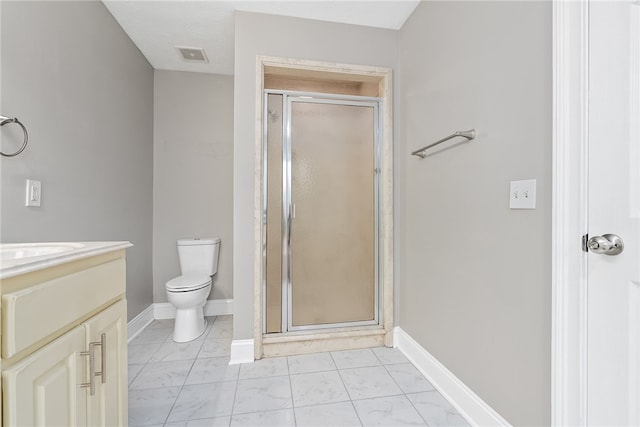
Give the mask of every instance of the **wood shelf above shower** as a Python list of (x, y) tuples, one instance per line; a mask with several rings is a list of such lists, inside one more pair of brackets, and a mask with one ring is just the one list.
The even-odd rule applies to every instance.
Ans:
[(264, 89), (289, 90), (347, 95), (374, 97), (381, 97), (380, 86), (382, 77), (378, 76), (367, 76), (333, 72), (325, 72), (314, 70), (304, 70), (269, 66), (265, 66), (264, 75)]

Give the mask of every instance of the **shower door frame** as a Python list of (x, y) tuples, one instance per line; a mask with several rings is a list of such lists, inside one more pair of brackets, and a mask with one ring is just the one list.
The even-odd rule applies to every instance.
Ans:
[[(268, 95), (282, 95), (282, 127), (282, 191), (281, 230), (282, 234), (281, 297), (281, 333), (300, 331), (312, 331), (351, 327), (381, 325), (381, 293), (379, 241), (380, 237), (380, 180), (381, 144), (380, 139), (383, 122), (381, 105), (383, 100), (377, 97), (373, 97), (273, 89), (263, 89), (263, 117), (268, 117)], [(291, 188), (292, 183), (291, 166), (292, 139), (291, 134), (292, 119), (291, 113), (294, 102), (364, 107), (373, 108), (373, 138), (374, 174), (373, 186), (374, 194), (373, 200), (374, 212), (374, 289), (373, 320), (313, 324), (297, 326), (293, 325), (292, 284), (291, 258), (293, 254), (290, 246), (292, 213)], [(262, 210), (263, 223), (266, 225), (268, 197), (268, 128), (266, 119), (263, 123), (263, 143)], [(263, 334), (267, 334), (267, 274), (262, 276), (262, 314)], [(266, 272), (267, 252), (265, 248), (262, 259), (262, 270)], [(263, 227), (262, 240), (266, 242), (267, 227)]]

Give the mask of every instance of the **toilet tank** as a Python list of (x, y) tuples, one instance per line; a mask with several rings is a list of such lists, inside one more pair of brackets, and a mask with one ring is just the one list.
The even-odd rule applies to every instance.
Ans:
[(193, 239), (182, 239), (178, 240), (177, 244), (181, 273), (182, 275), (191, 274), (204, 274), (210, 276), (214, 275), (217, 271), (219, 254), (219, 249), (221, 240), (218, 238), (195, 238)]

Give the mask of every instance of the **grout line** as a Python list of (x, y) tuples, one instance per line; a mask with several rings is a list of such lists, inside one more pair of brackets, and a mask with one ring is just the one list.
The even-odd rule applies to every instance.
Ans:
[(205, 320), (207, 323), (207, 327), (206, 325), (205, 330), (202, 335), (202, 343), (196, 355), (196, 360), (200, 358), (200, 355), (204, 346), (204, 344), (210, 331), (210, 329), (215, 321), (215, 319), (213, 319), (210, 323), (205, 316)]
[[(391, 373), (388, 368), (389, 365), (383, 365), (385, 369), (389, 375), (396, 384), (402, 393), (402, 394), (421, 419), (422, 419), (425, 424), (427, 424), (427, 420), (423, 417), (421, 413), (408, 396), (408, 393), (404, 391), (404, 390), (399, 383)], [(421, 373), (419, 374), (423, 377)]]
[[(289, 382), (289, 389), (292, 407), (288, 408), (273, 409), (246, 413), (247, 414), (259, 414), (291, 409), (293, 416), (294, 425), (298, 424), (296, 409), (301, 408), (332, 404), (350, 402), (352, 407), (361, 426), (364, 424), (354, 402), (397, 396), (404, 396), (421, 419), (426, 423), (425, 419), (409, 396), (411, 394), (418, 394), (424, 392), (405, 392), (398, 381), (389, 370), (391, 365), (406, 364), (416, 367), (410, 361), (385, 364), (373, 350), (369, 349), (373, 354), (379, 365), (338, 368), (333, 352), (320, 352), (328, 354), (333, 365), (333, 369), (292, 374), (290, 368), (290, 356), (284, 356), (287, 371), (286, 376)], [(339, 402), (331, 402), (320, 404), (296, 405), (294, 399), (294, 393), (292, 381), (292, 375), (299, 375), (312, 374), (336, 371), (343, 387), (347, 394), (347, 398)], [(366, 368), (374, 368), (381, 365), (385, 372), (389, 375), (401, 393), (387, 396), (380, 396), (354, 400), (345, 384), (342, 373), (350, 370)], [(200, 357), (207, 338), (206, 336), (201, 341), (200, 348), (196, 354), (195, 359), (185, 359), (191, 362), (181, 386), (171, 386), (171, 388), (178, 388), (177, 394), (165, 419), (163, 424), (169, 423), (169, 419), (183, 390), (187, 386), (186, 382), (190, 375), (197, 361), (209, 359)], [(229, 416), (229, 427), (234, 416), (243, 415), (234, 413), (237, 405), (241, 366), (234, 380), (224, 382), (234, 382), (233, 399)], [(166, 342), (160, 343), (144, 343), (158, 345), (158, 349), (149, 356), (144, 363), (132, 363), (142, 366), (139, 372), (130, 380), (132, 384), (150, 363), (167, 363), (185, 361), (185, 360), (151, 362), (154, 356)], [(207, 336), (213, 327), (214, 323), (218, 320), (218, 316), (212, 316), (214, 321), (209, 321)], [(252, 380), (266, 379), (275, 377), (259, 377)], [(191, 418), (187, 421), (211, 418)], [(157, 387), (154, 389), (160, 389), (168, 387)], [(221, 418), (226, 416), (217, 416), (213, 418)], [(277, 375), (278, 378), (286, 375)], [(138, 389), (140, 390), (152, 390), (153, 389)], [(430, 390), (436, 393), (438, 390)], [(420, 373), (421, 377), (425, 376)]]
[(234, 411), (236, 403), (237, 395), (239, 380), (239, 369), (238, 371), (238, 376), (235, 381), (235, 384), (233, 396), (233, 400), (229, 417), (229, 427), (231, 426), (232, 420), (234, 415)]
[(170, 409), (163, 423), (163, 425), (167, 423), (171, 415), (176, 403), (179, 398), (187, 380), (190, 374), (197, 359), (194, 359), (191, 363), (191, 365), (187, 373), (184, 378), (183, 382), (179, 389), (175, 399), (172, 404)]
[[(231, 413), (229, 419), (229, 427), (231, 425), (233, 418), (235, 414), (235, 409), (237, 400), (237, 396), (240, 378), (240, 372), (242, 365), (241, 363), (238, 368), (238, 372), (236, 377), (233, 398), (233, 402), (231, 406)], [(230, 355), (225, 358), (230, 359)], [(216, 317), (216, 320), (218, 320), (218, 317)], [(213, 324), (212, 327), (213, 329)]]
[(337, 364), (336, 364), (332, 354), (331, 355), (333, 361), (336, 366), (338, 375), (342, 383), (342, 384), (346, 391), (350, 401), (353, 402), (353, 398), (348, 388), (345, 383), (341, 373), (342, 370), (338, 368), (337, 369)]
[(296, 406), (295, 404), (293, 388), (291, 378), (291, 374), (289, 368), (288, 358), (286, 355), (285, 357), (287, 369), (287, 377), (289, 385), (291, 400), (291, 409), (293, 416), (294, 426), (297, 426), (297, 423), (295, 410)]
[(357, 410), (357, 409), (353, 400), (350, 400), (350, 402), (352, 406), (360, 424), (360, 426), (364, 426), (364, 424), (361, 418), (360, 419), (360, 415)]

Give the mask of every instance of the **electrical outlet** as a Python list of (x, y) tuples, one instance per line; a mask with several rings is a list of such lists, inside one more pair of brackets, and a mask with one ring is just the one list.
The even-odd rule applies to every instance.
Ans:
[(25, 206), (29, 207), (30, 206), (41, 206), (42, 189), (41, 185), (41, 181), (33, 180), (26, 180), (26, 199)]
[(528, 179), (530, 180), (510, 181), (510, 188), (509, 205), (510, 209), (536, 209), (536, 179)]

